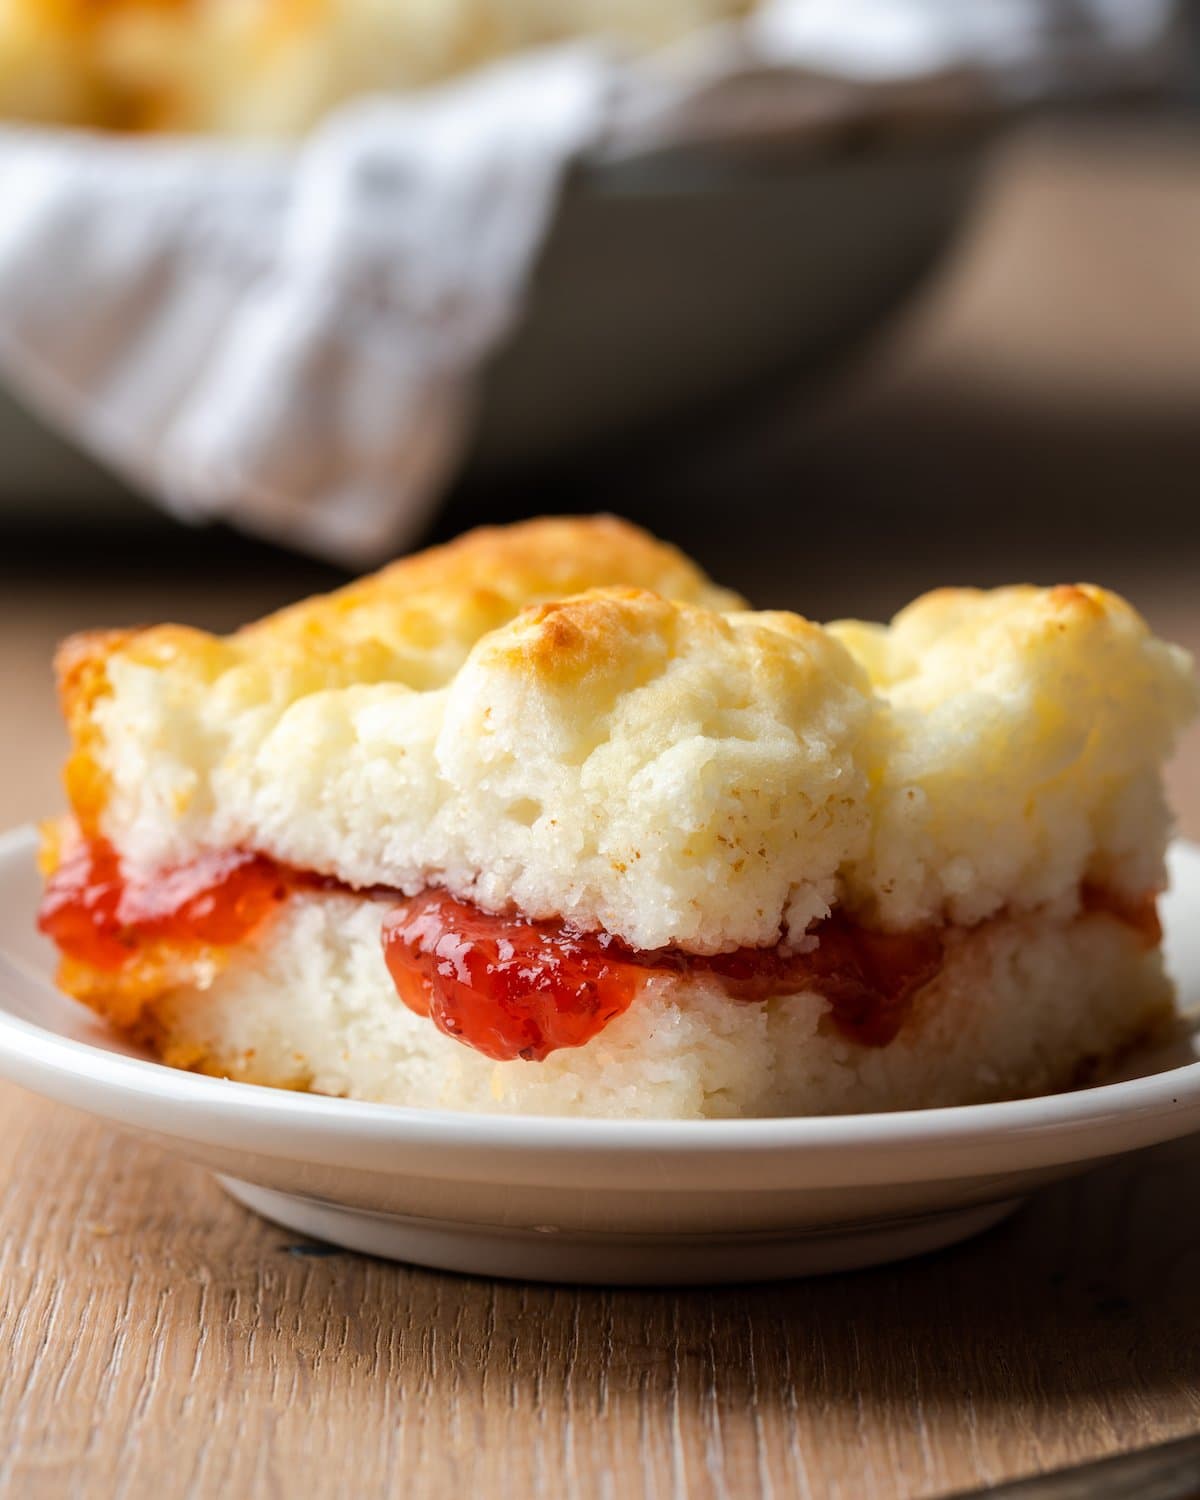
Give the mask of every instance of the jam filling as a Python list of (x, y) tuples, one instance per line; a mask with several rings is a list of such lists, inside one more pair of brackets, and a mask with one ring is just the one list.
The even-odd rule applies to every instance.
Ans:
[[(897, 935), (871, 930), (837, 911), (807, 934), (808, 952), (792, 952), (780, 945), (706, 956), (671, 948), (636, 950), (610, 934), (581, 932), (564, 923), (493, 914), (432, 888), (412, 898), (377, 889), (363, 895), (390, 903), (382, 931), (383, 955), (401, 1001), (447, 1034), (496, 1060), (542, 1060), (557, 1049), (584, 1045), (627, 1009), (648, 979), (658, 976), (715, 981), (731, 1001), (754, 1003), (806, 990), (817, 990), (830, 1004), (830, 1021), (844, 1037), (863, 1045), (882, 1048), (897, 1036), (917, 992), (941, 967), (945, 937), (940, 927)], [(37, 923), (67, 957), (102, 971), (118, 971), (152, 945), (232, 947), (248, 938), (297, 888), (339, 888), (337, 882), (288, 868), (263, 855), (241, 850), (207, 853), (179, 867), (143, 877), (127, 874), (109, 843), (91, 840), (71, 849), (49, 879)], [(1154, 895), (1135, 901), (1089, 884), (1083, 891), (1084, 910), (1105, 912), (1135, 929), (1149, 948), (1161, 938)]]
[(493, 915), (433, 888), (392, 908), (384, 922), (384, 955), (401, 999), (415, 1012), (429, 1017), (439, 1029), (497, 1060), (542, 1060), (553, 1050), (585, 1044), (628, 1007), (645, 981), (656, 975), (715, 979), (730, 999), (750, 1003), (816, 988), (830, 1003), (833, 1022), (844, 1035), (865, 1045), (884, 1046), (897, 1035), (916, 990), (933, 976), (942, 961), (941, 932), (895, 935), (868, 931), (835, 914), (816, 930), (817, 945), (808, 954), (787, 953), (781, 948), (744, 948), (708, 957), (673, 948), (635, 950), (606, 933), (583, 933), (557, 922)]
[(161, 942), (190, 946), (231, 947), (245, 940), (273, 910), (282, 904), (298, 881), (297, 875), (267, 857), (240, 850), (204, 853), (184, 865), (141, 878), (126, 873), (115, 850), (104, 840), (81, 842), (69, 851), (49, 879), (39, 912), (38, 926), (67, 957), (102, 971), (117, 971), (146, 946)]

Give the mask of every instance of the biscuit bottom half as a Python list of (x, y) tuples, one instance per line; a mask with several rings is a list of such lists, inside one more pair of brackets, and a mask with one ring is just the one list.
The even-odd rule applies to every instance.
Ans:
[(899, 1032), (883, 1046), (857, 1042), (836, 1024), (830, 1001), (812, 989), (753, 1002), (734, 1000), (715, 975), (650, 973), (632, 1002), (584, 1046), (565, 1047), (538, 1061), (497, 1061), (445, 1034), (400, 1001), (380, 943), (387, 905), (337, 890), (296, 891), (274, 919), (211, 974), (158, 995), (140, 1010), (137, 1031), (167, 1063), (244, 1081), (371, 1101), (509, 1113), (669, 1119), (840, 1113), (964, 1104), (1053, 1091), (1090, 1080), (1098, 1070), (1170, 1019), (1173, 1001), (1159, 950), (1136, 925), (1099, 909), (1067, 919), (1035, 914), (998, 917), (972, 928), (945, 929), (941, 967), (915, 992)]

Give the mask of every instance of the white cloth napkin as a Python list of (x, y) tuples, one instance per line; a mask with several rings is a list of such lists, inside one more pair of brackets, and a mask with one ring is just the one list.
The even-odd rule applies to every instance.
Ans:
[(1173, 7), (1162, 0), (771, 0), (745, 22), (704, 33), (653, 59), (634, 62), (597, 43), (577, 43), (519, 56), (432, 91), (352, 103), (293, 149), (218, 142), (106, 138), (85, 133), (11, 128), (0, 132), (0, 366), (9, 385), (80, 443), (182, 518), (220, 518), (357, 567), (388, 555), (418, 531), (452, 475), (470, 427), (473, 380), (483, 360), (512, 327), (567, 169), (582, 158), (634, 153), (665, 142), (784, 130), (801, 134), (886, 106), (914, 108), (947, 83), (982, 107), (1110, 86), (1156, 65)]

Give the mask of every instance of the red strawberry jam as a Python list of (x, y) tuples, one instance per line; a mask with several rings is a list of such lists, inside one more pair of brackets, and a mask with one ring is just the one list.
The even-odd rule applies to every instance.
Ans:
[[(778, 946), (701, 957), (675, 948), (635, 950), (606, 933), (585, 933), (558, 922), (494, 915), (433, 888), (413, 898), (395, 900), (383, 925), (383, 954), (401, 1000), (447, 1034), (498, 1060), (541, 1060), (559, 1048), (583, 1046), (626, 1009), (653, 975), (715, 979), (733, 1002), (753, 1003), (806, 990), (818, 991), (829, 1002), (832, 1022), (845, 1037), (863, 1045), (884, 1047), (898, 1034), (918, 989), (936, 975), (942, 960), (944, 933), (938, 928), (903, 934), (877, 933), (837, 912), (810, 932), (811, 951), (796, 954)], [(109, 843), (95, 841), (74, 846), (49, 880), (37, 923), (66, 956), (100, 971), (116, 971), (154, 943), (230, 948), (244, 940), (299, 887), (338, 889), (338, 882), (313, 876), (244, 850), (205, 853), (185, 865), (144, 877), (128, 875)], [(1105, 913), (1133, 927), (1149, 948), (1161, 939), (1154, 895), (1136, 901), (1090, 885), (1083, 889), (1084, 910)], [(363, 899), (393, 899), (389, 892), (374, 890)]]
[(268, 858), (240, 850), (205, 853), (183, 865), (141, 879), (127, 875), (110, 843), (100, 840), (75, 845), (50, 877), (39, 911), (38, 926), (66, 956), (101, 970), (116, 970), (142, 948), (157, 941), (229, 948), (245, 939), (271, 911), (286, 899), (292, 885), (289, 872)]
[(629, 1006), (644, 982), (655, 974), (716, 978), (733, 1001), (755, 1002), (812, 988), (830, 1000), (834, 1022), (846, 1036), (865, 1045), (884, 1046), (897, 1034), (917, 989), (938, 971), (942, 949), (941, 933), (890, 935), (859, 928), (836, 916), (817, 930), (818, 944), (810, 954), (747, 948), (724, 954), (700, 957), (678, 949), (634, 950), (607, 934), (582, 933), (560, 923), (491, 914), (434, 889), (398, 904), (384, 921), (384, 955), (401, 999), (416, 1013), (429, 1017), (440, 1030), (497, 1060), (541, 1060), (558, 1048), (584, 1045)]

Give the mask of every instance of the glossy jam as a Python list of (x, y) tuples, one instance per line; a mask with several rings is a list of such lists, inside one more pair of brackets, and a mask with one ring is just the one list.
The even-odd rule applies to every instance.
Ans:
[[(628, 1007), (647, 980), (656, 975), (715, 980), (732, 1000), (750, 1003), (815, 989), (828, 1000), (832, 1022), (844, 1036), (865, 1046), (884, 1047), (898, 1034), (917, 991), (941, 966), (945, 934), (937, 928), (906, 934), (876, 933), (837, 913), (808, 934), (811, 951), (795, 954), (777, 946), (703, 957), (676, 949), (634, 950), (605, 933), (581, 933), (561, 923), (492, 915), (436, 889), (402, 901), (384, 890), (363, 894), (390, 902), (383, 928), (383, 954), (401, 1000), (447, 1034), (498, 1060), (541, 1060), (557, 1049), (584, 1045)], [(236, 850), (209, 854), (141, 880), (125, 871), (111, 845), (98, 841), (75, 846), (49, 879), (37, 923), (66, 956), (98, 970), (116, 971), (156, 943), (227, 948), (242, 942), (298, 887), (337, 888), (337, 883), (288, 868), (262, 855)], [(1084, 910), (1104, 913), (1134, 928), (1148, 949), (1162, 939), (1155, 898), (1132, 899), (1089, 884), (1082, 893)]]
[(715, 956), (696, 956), (677, 949), (633, 950), (606, 934), (584, 934), (558, 923), (492, 915), (437, 890), (397, 904), (384, 921), (385, 958), (400, 996), (413, 1011), (429, 1017), (440, 1030), (498, 1060), (542, 1060), (555, 1049), (584, 1045), (629, 1006), (644, 982), (655, 974), (716, 978), (731, 999), (750, 1003), (814, 988), (830, 1002), (833, 1022), (846, 1036), (865, 1045), (884, 1046), (897, 1034), (917, 989), (938, 971), (943, 944), (939, 931), (899, 936), (870, 932), (835, 916), (820, 926), (813, 951), (798, 955), (778, 949), (743, 949)]
[(157, 942), (227, 948), (244, 940), (288, 895), (294, 883), (290, 873), (266, 857), (238, 850), (207, 853), (176, 869), (157, 872), (152, 878), (140, 880), (124, 871), (116, 853), (106, 841), (95, 841), (76, 845), (50, 877), (39, 911), (38, 926), (66, 956), (101, 970), (117, 970), (142, 949)]

